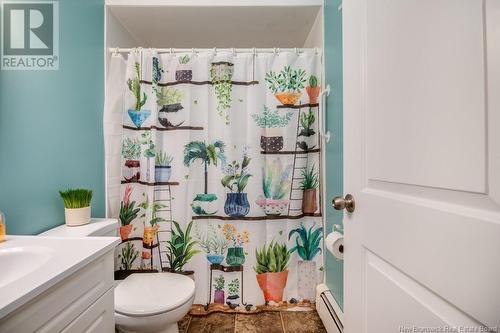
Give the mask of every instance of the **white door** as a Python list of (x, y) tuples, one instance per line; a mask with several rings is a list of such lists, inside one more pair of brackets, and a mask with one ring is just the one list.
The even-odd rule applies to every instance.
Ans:
[(345, 0), (343, 4), (344, 44), (344, 190), (356, 199), (356, 211), (345, 214), (345, 331), (351, 333), (423, 332), (419, 328), (436, 328), (433, 332), (447, 332), (445, 326), (465, 327), (460, 332), (481, 332), (473, 329), (482, 325), (500, 328), (500, 0)]

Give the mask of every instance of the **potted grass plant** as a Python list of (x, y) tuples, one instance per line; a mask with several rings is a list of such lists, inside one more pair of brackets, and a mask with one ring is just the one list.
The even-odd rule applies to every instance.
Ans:
[(221, 233), (221, 229), (220, 225), (209, 224), (206, 232), (202, 232), (198, 225), (194, 231), (195, 237), (199, 245), (206, 254), (207, 260), (212, 264), (216, 264), (220, 265), (224, 260), (225, 256), (224, 255), (229, 246), (229, 241)]
[(228, 111), (231, 106), (232, 80), (231, 82), (234, 71), (234, 64), (229, 62), (215, 62), (211, 64), (210, 73), (211, 81), (214, 88), (217, 101), (217, 107), (218, 115), (222, 117), (227, 125), (229, 122), (229, 116)]
[(155, 182), (159, 182), (160, 183), (164, 182), (168, 182), (171, 176), (172, 168), (171, 170), (171, 165), (173, 160), (172, 156), (167, 154), (166, 152), (158, 151), (155, 158)]
[(204, 193), (200, 194), (197, 194), (193, 200), (192, 209), (195, 214), (200, 215), (212, 215), (216, 213), (216, 202), (217, 198), (216, 194), (208, 193), (208, 166), (212, 165), (217, 166), (219, 161), (224, 161), (225, 159), (224, 151), (226, 146), (222, 141), (219, 140), (207, 145), (205, 142), (197, 141), (193, 141), (185, 145), (184, 150), (184, 165), (188, 167), (198, 160), (204, 165)]
[(307, 87), (306, 86), (306, 91), (308, 95), (310, 104), (317, 104), (318, 100), (317, 99), (320, 93), (320, 87), (318, 84), (318, 79), (315, 75), (311, 75), (309, 78), (308, 83), (309, 83)]
[(223, 229), (223, 233), (225, 237), (228, 241), (232, 242), (232, 246), (228, 248), (228, 251), (226, 259), (226, 263), (230, 266), (240, 266), (244, 264), (245, 260), (245, 253), (243, 247), (244, 244), (249, 243), (249, 235), (248, 231), (238, 232), (237, 228), (230, 224), (224, 224)]
[(283, 135), (283, 128), (287, 126), (289, 123), (293, 114), (292, 112), (288, 112), (282, 116), (278, 114), (278, 110), (276, 109), (272, 111), (268, 107), (264, 105), (264, 110), (259, 114), (253, 114), (252, 117), (255, 122), (261, 129), (260, 146), (264, 152), (277, 152), (283, 149), (284, 144)]
[(165, 127), (177, 127), (183, 124), (184, 120), (175, 125), (168, 119), (167, 114), (173, 114), (183, 109), (182, 103), (183, 95), (181, 91), (172, 87), (164, 86), (156, 90), (157, 103), (161, 108), (158, 115), (158, 122)]
[(90, 222), (91, 216), (91, 209), (90, 204), (92, 197), (92, 191), (85, 189), (69, 189), (65, 191), (59, 191), (61, 197), (64, 203), (65, 211), (65, 221), (66, 225), (71, 226), (77, 226), (87, 224)]
[(225, 286), (225, 280), (224, 276), (220, 275), (217, 277), (215, 277), (214, 282), (215, 282), (213, 286), (214, 286), (215, 291), (214, 292), (214, 302), (220, 304), (224, 304), (225, 296), (224, 290)]
[(122, 241), (127, 240), (131, 231), (133, 227), (132, 222), (137, 216), (141, 208), (135, 206), (137, 202), (133, 201), (129, 201), (133, 190), (131, 186), (127, 185), (125, 189), (124, 195), (123, 199), (120, 204), (119, 220), (121, 225), (119, 230)]
[(118, 258), (121, 262), (121, 266), (120, 269), (123, 270), (131, 270), (134, 262), (137, 258), (139, 254), (139, 251), (135, 250), (135, 249), (134, 245), (130, 243), (132, 242), (128, 242), (121, 248), (121, 252), (118, 256)]
[(314, 301), (315, 299), (315, 292), (317, 280), (316, 263), (313, 259), (321, 252), (320, 242), (323, 235), (323, 228), (321, 227), (314, 229), (314, 225), (307, 229), (301, 224), (299, 228), (294, 229), (290, 231), (288, 237), (289, 241), (293, 235), (297, 234), (295, 241), (295, 246), (290, 251), (290, 253), (296, 252), (302, 260), (298, 260), (298, 293), (300, 298), (305, 300)]
[(190, 62), (190, 58), (188, 55), (184, 55), (178, 58), (178, 64), (176, 68), (175, 75), (175, 80), (178, 81), (191, 81), (192, 79), (192, 70)]
[(270, 89), (278, 100), (284, 105), (295, 105), (302, 95), (301, 91), (305, 86), (306, 80), (305, 76), (306, 74), (304, 69), (292, 69), (291, 66), (286, 66), (278, 73), (271, 71), (265, 74), (265, 79), (268, 84)]
[(192, 276), (195, 272), (191, 271), (184, 271), (184, 267), (191, 259), (195, 255), (201, 252), (193, 247), (198, 243), (192, 239), (191, 232), (193, 221), (188, 224), (184, 231), (176, 221), (172, 221), (171, 236), (170, 240), (167, 243), (166, 249), (167, 253), (166, 253), (170, 266), (169, 271), (175, 273)]
[(234, 161), (223, 168), (223, 173), (224, 175), (221, 180), (222, 185), (230, 190), (232, 192), (228, 193), (225, 201), (224, 210), (226, 214), (232, 217), (242, 217), (247, 215), (250, 209), (250, 205), (248, 201), (247, 194), (243, 192), (248, 183), (249, 178), (252, 176), (248, 171), (248, 167), (251, 161), (246, 152), (243, 155), (241, 164), (236, 161)]
[(267, 216), (279, 216), (288, 206), (289, 202), (288, 197), (291, 185), (290, 174), (292, 169), (292, 165), (288, 165), (285, 169), (280, 159), (276, 159), (269, 163), (266, 163), (262, 170), (263, 177), (262, 186), (264, 196), (259, 198), (256, 202), (264, 211)]
[(134, 63), (134, 68), (136, 76), (127, 80), (127, 85), (129, 89), (135, 98), (135, 104), (134, 109), (129, 109), (128, 112), (129, 117), (137, 128), (140, 128), (144, 122), (151, 114), (151, 110), (142, 110), (142, 108), (145, 104), (147, 100), (147, 95), (141, 91), (141, 70), (140, 66), (138, 62)]
[(127, 137), (122, 141), (122, 156), (125, 160), (123, 172), (123, 176), (126, 181), (134, 182), (139, 181), (140, 177), (140, 160), (141, 146), (139, 140), (136, 138), (132, 139)]
[(302, 206), (302, 212), (305, 214), (311, 214), (315, 213), (318, 207), (317, 202), (317, 189), (319, 185), (319, 179), (318, 174), (315, 170), (314, 164), (310, 169), (302, 169), (301, 173), (302, 179), (300, 183), (300, 187), (303, 191)]
[(278, 303), (282, 301), (283, 297), (283, 292), (286, 285), (288, 274), (288, 263), (290, 258), (290, 254), (285, 243), (281, 244), (272, 241), (268, 246), (264, 245), (260, 250), (256, 248), (256, 265), (254, 269), (257, 274), (256, 276), (259, 286), (263, 292), (265, 301), (268, 302), (272, 301)]

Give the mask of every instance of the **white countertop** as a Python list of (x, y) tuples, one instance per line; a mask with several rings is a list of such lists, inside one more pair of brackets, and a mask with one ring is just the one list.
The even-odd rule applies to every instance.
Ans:
[[(112, 250), (120, 241), (118, 237), (92, 237), (74, 238), (30, 236), (7, 236), (5, 241), (0, 243), (0, 252), (4, 256), (2, 260), (9, 260), (9, 256), (14, 255), (10, 258), (21, 258), (24, 262), (18, 263), (17, 259), (8, 265), (1, 268), (0, 275), (3, 275), (4, 283), (0, 285), (0, 319), (7, 315), (62, 280), (107, 252)], [(21, 277), (15, 277), (21, 271), (25, 272)], [(29, 254), (37, 254), (34, 259)], [(14, 257), (20, 253), (21, 257)]]
[(118, 219), (108, 218), (92, 218), (90, 223), (85, 225), (77, 226), (68, 226), (64, 224), (46, 231), (38, 235), (40, 236), (57, 237), (76, 237), (97, 236), (101, 236), (111, 231), (118, 229), (119, 225)]

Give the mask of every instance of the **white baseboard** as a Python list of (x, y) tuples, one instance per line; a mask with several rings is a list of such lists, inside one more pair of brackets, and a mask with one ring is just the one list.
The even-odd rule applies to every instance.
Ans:
[(331, 293), (326, 284), (319, 284), (316, 289), (316, 308), (319, 315), (328, 333), (343, 333), (343, 313)]

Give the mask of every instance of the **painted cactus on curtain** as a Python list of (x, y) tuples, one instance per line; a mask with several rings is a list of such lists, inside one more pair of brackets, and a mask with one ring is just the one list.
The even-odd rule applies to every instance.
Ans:
[(251, 54), (237, 53), (158, 54), (153, 50), (136, 50), (123, 60), (127, 63), (126, 82), (109, 82), (123, 87), (124, 99), (121, 148), (122, 192), (119, 215), (121, 243), (116, 250), (116, 278), (123, 278), (132, 272), (151, 271), (168, 271), (192, 276), (197, 284), (195, 303), (213, 303), (228, 309), (252, 310), (255, 305), (314, 300), (313, 286), (322, 279), (322, 270), (321, 143), (318, 133), (319, 106), (317, 101), (320, 78), (320, 56), (313, 51), (300, 54)]

